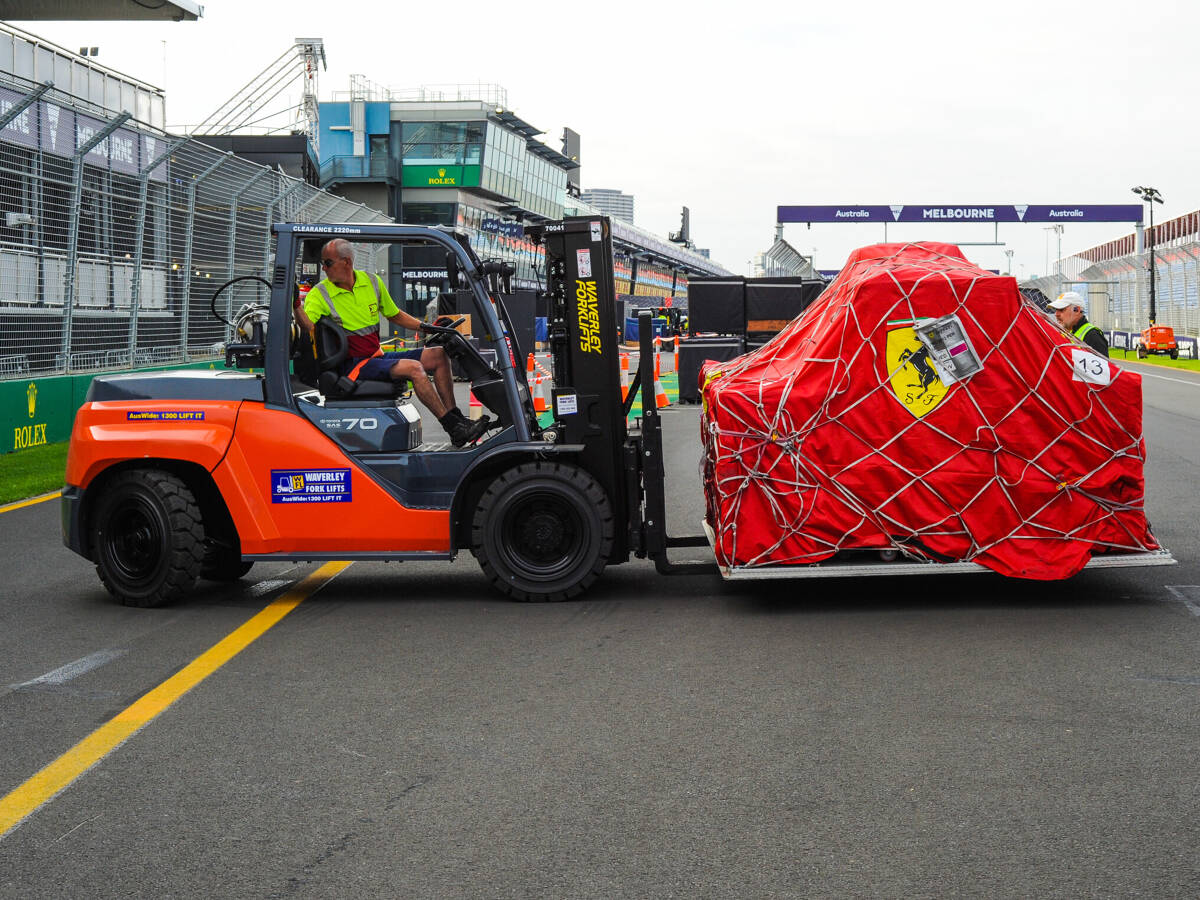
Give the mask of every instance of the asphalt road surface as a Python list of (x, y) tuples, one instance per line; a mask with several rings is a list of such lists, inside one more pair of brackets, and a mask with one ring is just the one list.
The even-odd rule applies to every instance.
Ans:
[[(614, 568), (578, 603), (522, 606), (492, 594), (469, 554), (450, 564), (353, 564), (0, 838), (0, 897), (403, 897), (1196, 896), (1200, 893), (1198, 756), (1200, 685), (1200, 377), (1131, 364), (1145, 374), (1148, 506), (1157, 537), (1181, 559), (1175, 567), (1087, 572), (1061, 584), (1012, 582), (991, 575), (727, 584), (712, 576), (660, 577), (642, 560)], [(88, 564), (61, 547), (56, 502), (0, 514), (0, 795), (7, 794), (201, 655), (318, 567), (260, 564), (237, 586), (210, 585), (170, 609), (138, 610), (112, 604)], [(695, 533), (701, 518), (696, 407), (667, 410), (672, 533)]]

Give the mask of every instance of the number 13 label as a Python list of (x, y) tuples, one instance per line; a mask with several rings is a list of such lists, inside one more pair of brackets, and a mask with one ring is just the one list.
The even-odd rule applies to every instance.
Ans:
[(1100, 385), (1107, 385), (1111, 383), (1112, 373), (1109, 361), (1086, 350), (1071, 348), (1074, 380)]

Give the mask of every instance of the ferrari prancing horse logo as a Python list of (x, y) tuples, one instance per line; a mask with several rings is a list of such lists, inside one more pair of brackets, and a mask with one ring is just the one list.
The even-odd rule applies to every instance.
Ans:
[(940, 379), (929, 357), (929, 351), (918, 339), (912, 327), (908, 326), (891, 329), (887, 334), (886, 359), (892, 389), (898, 399), (915, 417), (920, 418), (937, 406), (947, 394), (947, 388)]

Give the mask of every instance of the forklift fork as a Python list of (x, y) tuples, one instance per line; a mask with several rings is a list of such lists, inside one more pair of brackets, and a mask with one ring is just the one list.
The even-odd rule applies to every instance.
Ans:
[(693, 562), (673, 563), (668, 558), (668, 549), (675, 548), (709, 546), (709, 540), (704, 535), (676, 537), (668, 536), (666, 526), (665, 493), (665, 466), (663, 454), (661, 421), (653, 387), (655, 383), (652, 315), (649, 310), (638, 310), (639, 356), (638, 377), (630, 390), (626, 411), (631, 406), (636, 390), (640, 390), (642, 397), (641, 459), (640, 464), (644, 494), (643, 519), (643, 532), (646, 555), (652, 558), (659, 574), (717, 574), (720, 570), (716, 562)]

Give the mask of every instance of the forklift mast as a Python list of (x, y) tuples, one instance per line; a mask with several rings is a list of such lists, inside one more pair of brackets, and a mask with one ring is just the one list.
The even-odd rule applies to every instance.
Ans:
[[(706, 538), (668, 538), (666, 533), (663, 460), (660, 423), (654, 396), (654, 359), (650, 310), (643, 310), (640, 319), (640, 364), (626, 400), (622, 398), (620, 384), (620, 344), (616, 310), (611, 226), (608, 217), (568, 217), (561, 221), (526, 227), (526, 233), (545, 248), (546, 284), (549, 312), (548, 335), (553, 362), (554, 387), (552, 408), (562, 443), (584, 446), (579, 462), (607, 491), (619, 522), (625, 522), (625, 534), (616, 536), (610, 562), (621, 562), (631, 554), (653, 558), (660, 572), (674, 572), (682, 568), (667, 562), (667, 547), (699, 546)], [(627, 417), (638, 392), (643, 396), (643, 414), (636, 429), (627, 428)]]
[(546, 291), (548, 302), (548, 337), (551, 351), (554, 385), (551, 406), (562, 443), (582, 446), (578, 462), (603, 486), (613, 505), (616, 519), (626, 527), (617, 531), (610, 563), (624, 561), (632, 551), (642, 556), (640, 489), (635, 448), (628, 432), (620, 389), (620, 349), (617, 329), (611, 227), (606, 217), (568, 217), (561, 221), (526, 227), (526, 234), (545, 247)]

